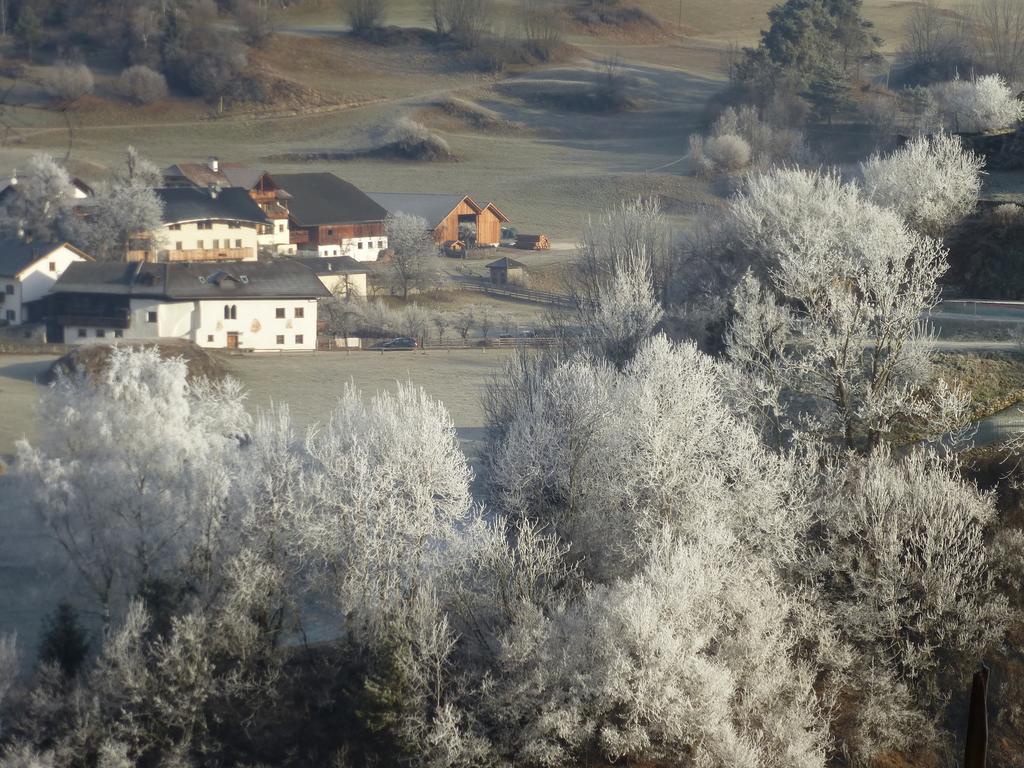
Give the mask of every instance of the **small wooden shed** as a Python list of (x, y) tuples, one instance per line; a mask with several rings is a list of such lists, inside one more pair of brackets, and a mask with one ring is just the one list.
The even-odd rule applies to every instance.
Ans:
[(503, 258), (486, 265), (490, 272), (491, 282), (496, 285), (504, 285), (508, 284), (521, 285), (525, 283), (525, 276), (526, 274), (525, 265), (518, 261), (504, 256)]

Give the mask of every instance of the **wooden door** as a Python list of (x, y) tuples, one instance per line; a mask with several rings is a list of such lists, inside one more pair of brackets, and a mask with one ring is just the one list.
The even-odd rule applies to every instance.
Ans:
[(239, 343), (239, 332), (227, 332), (227, 349), (238, 349)]

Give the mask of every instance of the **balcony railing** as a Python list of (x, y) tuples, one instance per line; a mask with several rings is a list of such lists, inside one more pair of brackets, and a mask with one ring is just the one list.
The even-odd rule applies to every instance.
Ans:
[(256, 249), (249, 248), (198, 249), (174, 250), (160, 251), (161, 260), (185, 262), (222, 261), (254, 260), (256, 256)]

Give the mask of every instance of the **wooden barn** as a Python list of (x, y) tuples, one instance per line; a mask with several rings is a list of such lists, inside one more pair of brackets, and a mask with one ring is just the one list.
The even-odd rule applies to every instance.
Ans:
[(498, 247), (501, 239), (501, 225), (509, 220), (492, 202), (482, 206), (478, 204), (469, 196), (434, 194), (368, 193), (370, 197), (393, 216), (400, 213), (418, 216), (426, 220), (435, 240), (439, 245), (466, 239), (462, 234), (468, 229), (477, 246)]

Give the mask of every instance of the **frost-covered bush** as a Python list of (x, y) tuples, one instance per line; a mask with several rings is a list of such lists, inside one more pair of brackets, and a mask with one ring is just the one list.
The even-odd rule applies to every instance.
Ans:
[(117, 90), (125, 98), (138, 104), (150, 104), (166, 98), (168, 91), (167, 83), (164, 75), (144, 65), (134, 65), (123, 70), (117, 81)]
[(661, 335), (645, 342), (620, 375), (607, 364), (578, 356), (543, 370), (510, 370), (511, 386), (525, 387), (520, 408), (505, 410), (509, 423), (495, 426), (499, 438), (490, 458), (493, 504), (513, 518), (528, 518), (546, 526), (570, 547), (570, 556), (590, 579), (604, 582), (642, 567), (654, 542), (666, 527), (678, 535), (691, 534), (710, 524), (735, 526), (737, 538), (757, 550), (788, 558), (801, 523), (799, 514), (780, 501), (792, 481), (785, 467), (764, 451), (755, 433), (731, 415), (713, 361), (690, 345), (674, 345)]
[(993, 566), (985, 541), (997, 519), (993, 499), (962, 480), (951, 464), (918, 450), (901, 461), (882, 450), (862, 460), (836, 462), (824, 473), (816, 506), (820, 534), (806, 563), (811, 582), (821, 585), (822, 605), (847, 640), (854, 656), (849, 694), (857, 715), (850, 741), (864, 759), (885, 748), (903, 749), (928, 742), (930, 732), (939, 726), (938, 704), (950, 687), (965, 679), (978, 658), (1000, 641), (1011, 615), (1007, 600), (996, 589)]
[(632, 358), (643, 341), (649, 337), (662, 318), (663, 310), (654, 294), (649, 264), (644, 260), (639, 259), (634, 262), (621, 261), (616, 264), (614, 273), (599, 290), (596, 303), (585, 308), (583, 314), (593, 349), (599, 350), (603, 357), (617, 366), (623, 366)]
[(771, 578), (742, 556), (724, 531), (712, 524), (692, 541), (658, 537), (646, 564), (633, 576), (587, 591), (579, 600), (546, 618), (538, 613), (522, 617), (503, 639), (497, 672), (502, 684), (490, 687), (482, 698), (482, 716), (495, 719), (499, 740), (522, 763), (547, 766), (574, 765), (590, 754), (612, 762), (624, 759), (717, 767), (824, 766), (829, 745), (827, 720), (813, 689), (816, 670), (799, 659), (797, 638), (791, 630), (793, 602)]
[(58, 101), (67, 104), (71, 103), (92, 92), (95, 86), (94, 79), (90, 69), (83, 64), (58, 66), (43, 76), (42, 85), (44, 91)]
[(690, 136), (690, 158), (698, 174), (732, 173), (750, 166), (767, 167), (773, 164), (791, 164), (805, 161), (808, 154), (802, 132), (796, 129), (777, 125), (762, 117), (755, 107), (745, 106), (738, 109), (728, 107), (713, 124), (708, 137)]
[(716, 167), (728, 172), (733, 172), (743, 169), (751, 162), (751, 148), (746, 140), (736, 134), (726, 134), (706, 139), (704, 146), (704, 150)]
[(190, 573), (196, 589), (207, 582), (220, 548), (219, 530), (229, 519), (232, 469), (238, 442), (249, 429), (237, 382), (187, 381), (185, 363), (180, 359), (163, 360), (154, 348), (136, 351), (115, 346), (105, 369), (92, 375), (81, 373), (62, 377), (42, 396), (38, 439), (18, 443), (17, 478), (31, 506), (61, 544), (86, 588), (95, 596), (107, 618), (147, 581), (181, 570)]
[(395, 121), (385, 133), (382, 147), (377, 151), (393, 154), (411, 160), (428, 161), (451, 160), (454, 156), (446, 140), (431, 131), (424, 125), (407, 117), (401, 117)]
[(959, 138), (945, 133), (929, 138), (921, 136), (911, 140), (902, 148), (887, 156), (875, 155), (861, 166), (864, 193), (869, 200), (900, 215), (913, 227), (922, 233), (938, 237), (969, 214), (973, 213), (980, 191), (984, 159), (964, 148)]
[(955, 132), (973, 132), (994, 131), (1013, 127), (1023, 117), (1024, 105), (1000, 75), (985, 75), (972, 80), (956, 80), (932, 86), (930, 90), (935, 100), (942, 127)]

